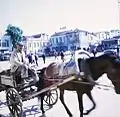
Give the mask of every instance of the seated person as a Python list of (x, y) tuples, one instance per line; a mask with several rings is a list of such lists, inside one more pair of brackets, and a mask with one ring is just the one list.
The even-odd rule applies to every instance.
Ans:
[(32, 77), (36, 83), (37, 79), (38, 81), (38, 77), (37, 73), (32, 71), (29, 67), (29, 65), (26, 60), (25, 54), (23, 50), (23, 48), (24, 44), (22, 42), (18, 42), (17, 45), (16, 49), (15, 49), (11, 55), (10, 59), (11, 67), (11, 72), (15, 74), (15, 76), (21, 76), (21, 79), (25, 84), (26, 82), (25, 78), (29, 77), (28, 76), (28, 71), (33, 72), (31, 74), (35, 76)]

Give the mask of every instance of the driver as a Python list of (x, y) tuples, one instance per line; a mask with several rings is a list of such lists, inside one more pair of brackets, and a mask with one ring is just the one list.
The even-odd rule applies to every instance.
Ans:
[[(22, 42), (18, 42), (17, 45), (16, 49), (15, 49), (11, 55), (10, 59), (11, 67), (11, 71), (13, 74), (14, 72), (16, 76), (21, 76), (22, 81), (25, 83), (26, 83), (26, 80), (25, 80), (28, 76), (28, 70), (30, 70), (30, 72), (33, 72), (33, 71), (29, 69), (29, 64), (27, 62), (27, 58), (26, 60), (25, 54), (23, 50), (24, 44)], [(38, 77), (37, 73), (34, 72), (35, 73), (31, 73), (35, 75), (32, 77), (36, 83), (37, 79), (38, 81)]]

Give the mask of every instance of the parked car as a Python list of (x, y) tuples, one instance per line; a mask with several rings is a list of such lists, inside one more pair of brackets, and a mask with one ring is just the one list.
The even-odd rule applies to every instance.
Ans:
[(4, 56), (4, 60), (9, 60), (11, 55), (8, 53), (6, 53), (2, 56)]
[(9, 60), (11, 55), (10, 53), (0, 53), (0, 61), (2, 61)]
[(104, 50), (104, 54), (110, 53), (117, 54), (117, 51), (114, 49), (106, 49), (108, 50)]
[(64, 55), (71, 55), (71, 52), (70, 51), (66, 51), (65, 53), (64, 51)]

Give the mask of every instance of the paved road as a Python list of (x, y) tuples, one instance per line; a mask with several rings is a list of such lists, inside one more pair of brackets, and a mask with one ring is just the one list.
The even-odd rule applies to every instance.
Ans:
[[(120, 117), (120, 95), (115, 94), (114, 90), (110, 88), (109, 88), (105, 90), (104, 87), (101, 87), (102, 89), (96, 87), (92, 90), (92, 94), (94, 98), (96, 103), (97, 103), (97, 106), (95, 110), (91, 112), (88, 116), (84, 116), (87, 117)], [(37, 98), (30, 100), (23, 103), (23, 107), (25, 116), (23, 117), (43, 117), (39, 109), (38, 102)], [(65, 99), (66, 103), (70, 109), (74, 116), (75, 117), (79, 117), (79, 113), (77, 97), (75, 92), (66, 91), (65, 94)], [(45, 105), (45, 109), (47, 109), (46, 115), (44, 117), (68, 117), (68, 116), (64, 109), (62, 104), (61, 104), (59, 99), (56, 105), (55, 105), (50, 109), (46, 106)], [(10, 112), (9, 111), (8, 108), (4, 105), (5, 103), (5, 93), (3, 92), (1, 92), (0, 97), (1, 102), (0, 103), (0, 114), (6, 115)], [(90, 101), (85, 94), (83, 98), (84, 100), (84, 109), (89, 109), (92, 105)], [(110, 85), (110, 86), (112, 85), (110, 81), (107, 79), (106, 75), (103, 75), (98, 81), (103, 84)], [(39, 60), (39, 64), (40, 66), (45, 66), (50, 63), (50, 62), (54, 60), (54, 58), (49, 58), (47, 59), (47, 63), (44, 65), (42, 59), (41, 61), (41, 57)], [(9, 68), (9, 62), (1, 62), (0, 65), (0, 70), (4, 69)], [(9, 116), (5, 116), (7, 117)]]

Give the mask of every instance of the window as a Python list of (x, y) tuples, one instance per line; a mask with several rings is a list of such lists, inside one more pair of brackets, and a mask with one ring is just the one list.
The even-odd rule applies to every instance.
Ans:
[[(2, 47), (9, 47), (9, 41), (8, 40), (4, 40), (3, 42), (2, 40)], [(0, 44), (1, 44), (1, 43), (0, 42)]]
[(56, 38), (56, 43), (58, 43), (58, 38)]
[(38, 48), (39, 46), (39, 41), (37, 44)]
[(39, 47), (41, 47), (41, 41), (39, 44)]
[(34, 46), (36, 49), (36, 43), (34, 41)]
[(6, 45), (5, 41), (2, 41), (2, 47), (6, 47)]
[(6, 47), (9, 47), (9, 42), (10, 41), (6, 40)]
[(62, 41), (62, 37), (59, 37), (60, 44)]
[(54, 38), (51, 39), (53, 40), (51, 40), (54, 45)]
[(28, 47), (31, 47), (31, 43), (30, 44), (29, 42)]

